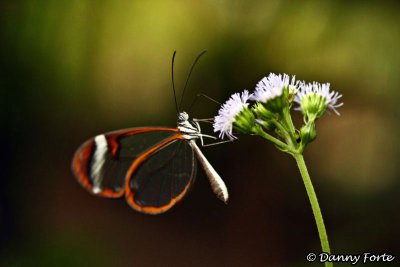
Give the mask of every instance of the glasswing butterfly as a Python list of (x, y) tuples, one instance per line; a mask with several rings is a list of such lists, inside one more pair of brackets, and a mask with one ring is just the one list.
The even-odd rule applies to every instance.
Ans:
[[(177, 128), (159, 127), (142, 127), (125, 129), (98, 135), (82, 144), (75, 153), (72, 162), (72, 171), (81, 185), (92, 194), (108, 198), (117, 198), (124, 197), (129, 205), (134, 209), (140, 212), (150, 214), (157, 214), (165, 212), (171, 208), (187, 194), (195, 181), (197, 166), (197, 160), (201, 163), (209, 179), (213, 191), (220, 199), (226, 203), (228, 199), (228, 191), (223, 181), (205, 157), (197, 145), (196, 140), (200, 139), (203, 146), (203, 137), (217, 138), (202, 134), (198, 120), (189, 120), (189, 115), (178, 107), (174, 82), (174, 66), (175, 50), (172, 60), (172, 81), (175, 103), (178, 115)], [(196, 59), (191, 68), (182, 93), (181, 102), (192, 71), (197, 61), (207, 51), (203, 51)]]

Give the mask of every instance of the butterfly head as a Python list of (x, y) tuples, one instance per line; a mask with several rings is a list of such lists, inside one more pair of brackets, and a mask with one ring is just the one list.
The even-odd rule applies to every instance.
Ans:
[(187, 113), (183, 111), (184, 112), (180, 112), (178, 116), (178, 124), (180, 123), (184, 123), (188, 121), (189, 119), (189, 117), (188, 113)]

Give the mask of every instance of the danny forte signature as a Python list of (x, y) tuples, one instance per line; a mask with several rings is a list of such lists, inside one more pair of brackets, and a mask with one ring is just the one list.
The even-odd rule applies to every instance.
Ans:
[(382, 262), (391, 262), (395, 260), (395, 256), (387, 253), (379, 254), (372, 253), (368, 252), (365, 252), (361, 254), (330, 254), (323, 252), (319, 254), (311, 253), (307, 254), (307, 260), (310, 262), (318, 261), (321, 263), (329, 262), (336, 263), (334, 262), (343, 263), (350, 263), (353, 265), (359, 263)]

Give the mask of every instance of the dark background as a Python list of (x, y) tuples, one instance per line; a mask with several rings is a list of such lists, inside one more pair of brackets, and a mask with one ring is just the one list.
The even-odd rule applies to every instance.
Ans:
[[(227, 207), (214, 196), (203, 171), (199, 168), (197, 181), (190, 195), (167, 214), (148, 216), (133, 211), (123, 201), (102, 199), (88, 194), (77, 182), (69, 169), (74, 150), (89, 137), (112, 130), (138, 126), (176, 126), (176, 119), (170, 80), (171, 53), (176, 49), (176, 84), (181, 90), (191, 63), (200, 50), (208, 50), (196, 68), (183, 104), (188, 107), (196, 93), (202, 92), (222, 102), (232, 93), (254, 88), (259, 79), (271, 72), (294, 74), (307, 81), (331, 82), (333, 89), (342, 93), (345, 105), (339, 110), (342, 116), (328, 115), (318, 121), (318, 139), (307, 148), (305, 156), (324, 216), (333, 253), (359, 254), (363, 252), (388, 253), (400, 258), (399, 235), (399, 144), (400, 26), (399, 5), (394, 1), (187, 1), (62, 1), (0, 1), (0, 103), (1, 111), (0, 266), (308, 266), (305, 258), (308, 252), (320, 252), (318, 235), (305, 190), (293, 159), (257, 137), (241, 136), (237, 142), (201, 149), (228, 185), (231, 198)], [(200, 101), (191, 112), (192, 117), (202, 118), (215, 116), (218, 106), (208, 101)], [(204, 132), (213, 133), (206, 126)]]

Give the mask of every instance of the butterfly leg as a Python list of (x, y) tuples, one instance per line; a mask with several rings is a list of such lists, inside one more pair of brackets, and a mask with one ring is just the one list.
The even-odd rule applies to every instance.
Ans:
[[(217, 137), (209, 135), (200, 134), (198, 135), (199, 137), (201, 142), (201, 146), (204, 147), (211, 146), (234, 141), (235, 140), (225, 140), (212, 143), (208, 144), (205, 144), (204, 141), (203, 137), (207, 137), (215, 140), (218, 139)], [(211, 120), (213, 120), (213, 118), (208, 118), (204, 119), (194, 119), (192, 120), (195, 125), (198, 132), (201, 133), (201, 128), (199, 122), (208, 122)]]
[(217, 142), (206, 144), (202, 144), (202, 147), (205, 147), (217, 145), (225, 143), (229, 143), (235, 141), (235, 139), (231, 140), (225, 140)]
[(198, 119), (194, 118), (193, 121), (196, 122), (202, 122), (213, 123), (211, 122), (215, 119), (213, 118)]

